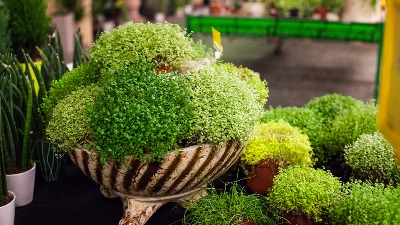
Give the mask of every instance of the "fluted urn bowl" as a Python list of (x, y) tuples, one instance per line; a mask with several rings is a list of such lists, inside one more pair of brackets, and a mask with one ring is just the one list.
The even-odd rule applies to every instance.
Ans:
[(165, 203), (173, 201), (183, 204), (190, 199), (201, 197), (204, 193), (203, 189), (206, 185), (206, 183), (215, 179), (229, 169), (239, 158), (244, 146), (241, 142), (231, 141), (219, 146), (215, 146), (206, 144), (191, 146), (177, 152), (171, 152), (167, 154), (162, 162), (152, 162), (143, 164), (136, 160), (132, 159), (127, 160), (126, 165), (122, 165), (116, 162), (108, 163), (100, 163), (100, 156), (86, 150), (77, 149), (70, 154), (72, 161), (82, 170), (84, 174), (92, 179), (101, 185), (101, 192), (107, 197), (121, 197), (124, 204), (124, 216), (120, 221), (119, 225), (145, 224), (152, 214)]

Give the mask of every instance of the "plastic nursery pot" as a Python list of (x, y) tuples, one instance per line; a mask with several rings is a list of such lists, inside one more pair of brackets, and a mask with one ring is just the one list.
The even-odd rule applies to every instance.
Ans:
[(279, 167), (276, 161), (271, 159), (261, 160), (258, 164), (251, 166), (247, 167), (248, 172), (247, 177), (246, 183), (247, 181), (247, 186), (254, 192), (259, 194), (266, 195), (269, 193), (269, 189), (273, 186), (273, 181), (274, 177), (278, 174), (279, 168)]
[(12, 200), (7, 204), (3, 206), (0, 207), (0, 224), (3, 225), (14, 225), (15, 215), (15, 203), (16, 199), (15, 194), (10, 191), (9, 192), (9, 196), (12, 196)]
[(310, 219), (309, 219), (303, 214), (302, 213), (289, 212), (287, 213), (286, 213), (282, 216), (289, 222), (284, 224), (299, 225), (313, 225), (313, 224)]
[(34, 190), (35, 178), (36, 164), (34, 163), (32, 168), (29, 170), (22, 173), (6, 175), (7, 182), (9, 190), (13, 192), (14, 193), (16, 197), (16, 201), (15, 203), (16, 207), (24, 206), (32, 202), (33, 198)]

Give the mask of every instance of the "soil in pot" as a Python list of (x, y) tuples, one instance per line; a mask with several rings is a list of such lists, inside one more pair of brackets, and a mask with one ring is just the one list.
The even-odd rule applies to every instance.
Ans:
[(247, 178), (246, 183), (247, 181), (247, 186), (254, 192), (259, 194), (266, 195), (269, 193), (269, 189), (273, 186), (273, 181), (274, 177), (278, 174), (279, 168), (277, 162), (271, 159), (266, 159), (253, 166), (249, 166), (247, 169), (248, 171)]
[(251, 221), (245, 221), (247, 222), (243, 222), (237, 225), (253, 225), (253, 222)]

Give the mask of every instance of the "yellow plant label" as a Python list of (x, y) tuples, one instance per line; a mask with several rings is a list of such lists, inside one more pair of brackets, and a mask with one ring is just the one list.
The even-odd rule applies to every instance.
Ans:
[(386, 16), (384, 37), (383, 42), (383, 46), (382, 65), (381, 78), (379, 90), (378, 109), (378, 126), (380, 131), (396, 150), (396, 157), (399, 164), (400, 162), (400, 0), (391, 0), (386, 2), (386, 8), (387, 12)]
[(217, 51), (217, 53), (218, 51), (221, 55), (223, 51), (223, 49), (221, 41), (221, 36), (220, 32), (216, 30), (216, 29), (212, 27), (213, 44), (213, 46)]

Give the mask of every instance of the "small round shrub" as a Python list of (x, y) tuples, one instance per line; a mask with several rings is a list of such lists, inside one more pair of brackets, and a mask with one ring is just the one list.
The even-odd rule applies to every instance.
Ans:
[(94, 139), (97, 144), (97, 151), (101, 154), (102, 160), (115, 160), (123, 162), (128, 155), (143, 162), (162, 160), (166, 153), (177, 148), (179, 143), (189, 135), (188, 131), (193, 117), (193, 110), (189, 95), (189, 89), (186, 85), (184, 76), (176, 73), (166, 74), (157, 74), (155, 70), (143, 63), (111, 71), (111, 79), (104, 84), (93, 106), (89, 111), (89, 119), (93, 132)]
[(53, 117), (50, 121), (46, 129), (46, 133), (50, 142), (57, 144), (60, 149), (66, 152), (70, 152), (77, 148), (82, 149), (91, 149), (93, 144), (92, 131), (89, 124), (87, 109), (94, 103), (94, 100), (100, 88), (94, 85), (90, 85), (85, 87), (81, 86), (78, 90), (74, 91), (63, 99), (60, 100), (58, 104), (54, 108), (53, 113)]
[(255, 131), (244, 150), (241, 157), (242, 162), (246, 165), (254, 165), (265, 159), (275, 159), (281, 166), (294, 165), (312, 166), (312, 149), (308, 137), (300, 131), (300, 129), (292, 126), (282, 120), (278, 121), (279, 122), (271, 121), (267, 123), (262, 123), (257, 126)]
[(351, 225), (370, 224), (389, 225), (400, 224), (400, 189), (389, 186), (385, 186), (382, 184), (373, 184), (356, 182), (354, 183), (350, 183), (345, 186), (345, 194), (329, 211), (330, 217), (333, 225)]
[[(107, 33), (103, 33), (95, 43), (90, 47), (90, 56), (96, 68), (99, 69), (103, 76), (109, 70), (116, 69), (122, 66), (128, 66), (134, 62), (143, 61), (147, 62), (156, 68), (161, 68), (165, 66), (177, 69), (184, 62), (190, 60), (195, 56), (199, 56), (199, 51), (195, 51), (193, 39), (186, 35), (186, 31), (176, 24), (164, 23), (130, 23), (126, 25), (118, 27)], [(199, 50), (197, 45), (197, 50)]]
[(364, 104), (354, 106), (353, 108), (337, 116), (333, 122), (329, 134), (327, 135), (326, 146), (327, 150), (334, 153), (342, 155), (345, 145), (351, 145), (361, 134), (371, 134), (378, 131), (377, 124), (377, 108), (372, 100), (370, 103)]
[(288, 167), (288, 168), (281, 170), (278, 175), (274, 178), (274, 185), (272, 188), (268, 198), (271, 204), (271, 207), (282, 213), (282, 214), (291, 212), (304, 214), (313, 221), (318, 222), (326, 221), (328, 209), (334, 205), (340, 197), (342, 192), (342, 185), (338, 178), (333, 176), (330, 172), (325, 171), (321, 169), (316, 169), (308, 167)]
[(201, 143), (206, 142), (215, 144), (219, 144), (229, 140), (233, 140), (246, 141), (254, 129), (254, 126), (259, 123), (262, 113), (263, 106), (257, 100), (257, 96), (251, 86), (237, 77), (232, 75), (223, 67), (218, 64), (206, 65), (195, 71), (188, 71), (187, 77), (188, 79), (188, 85), (192, 91), (190, 99), (194, 106), (194, 118), (190, 130), (193, 135), (192, 140), (197, 143)]
[(46, 122), (48, 122), (52, 119), (53, 110), (60, 100), (64, 98), (74, 91), (77, 90), (83, 86), (86, 86), (97, 82), (99, 78), (90, 62), (85, 62), (77, 68), (71, 71), (64, 74), (60, 80), (55, 80), (52, 84), (48, 94), (43, 100), (43, 102), (40, 107), (41, 112), (44, 114)]
[(323, 135), (327, 133), (326, 129), (329, 128), (323, 124), (322, 119), (316, 112), (310, 109), (302, 107), (277, 107), (275, 108), (271, 107), (267, 110), (266, 110), (261, 121), (264, 123), (271, 121), (276, 121), (283, 120), (293, 126), (301, 129), (309, 138), (316, 162), (316, 164), (321, 164), (325, 163), (330, 159), (330, 155), (326, 153), (324, 149), (325, 139)]
[(356, 106), (362, 105), (363, 103), (362, 101), (354, 99), (353, 97), (340, 95), (342, 94), (332, 93), (334, 94), (329, 94), (322, 96), (314, 98), (307, 103), (303, 106), (312, 110), (321, 115), (324, 120), (324, 123), (329, 126), (337, 116), (341, 114), (345, 111), (351, 109)]
[(385, 140), (381, 133), (376, 132), (372, 134), (364, 134), (358, 137), (356, 141), (351, 145), (345, 147), (344, 152), (345, 161), (352, 169), (352, 176), (357, 179), (368, 180), (372, 182), (398, 183), (400, 179), (400, 170), (395, 157), (395, 151), (391, 145)]
[(264, 105), (266, 104), (269, 91), (267, 87), (267, 83), (265, 80), (261, 80), (260, 78), (260, 74), (255, 72), (250, 69), (241, 66), (237, 68), (234, 64), (228, 63), (221, 63), (220, 66), (224, 68), (228, 72), (233, 75), (238, 77), (242, 80), (246, 81), (248, 84), (252, 86), (255, 92), (258, 96), (258, 100), (260, 104)]

